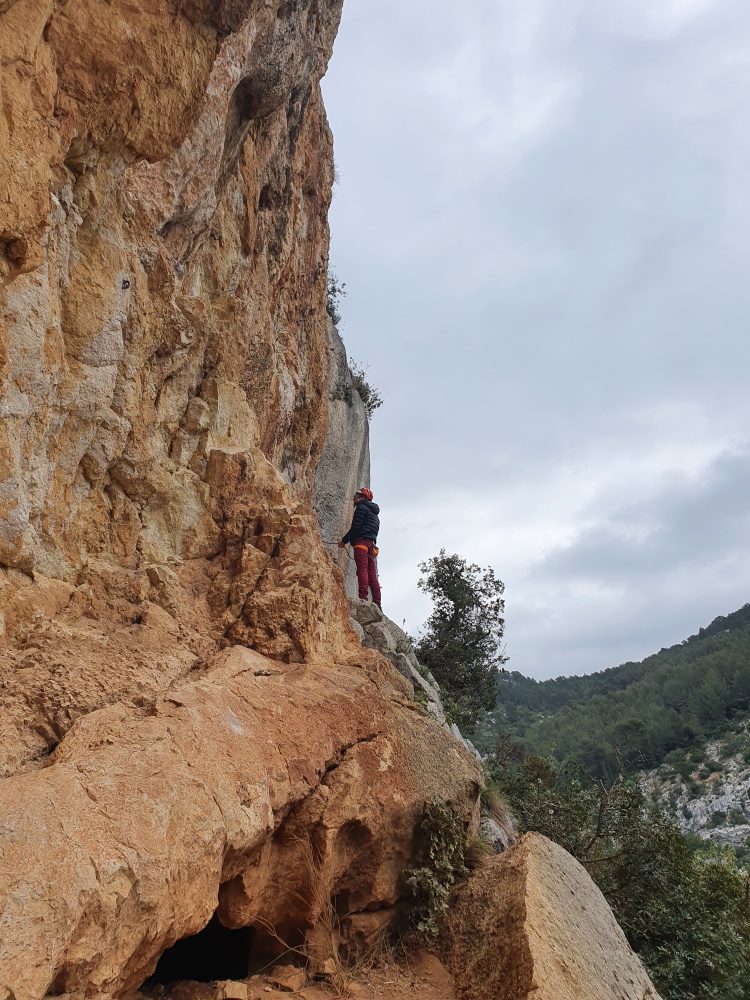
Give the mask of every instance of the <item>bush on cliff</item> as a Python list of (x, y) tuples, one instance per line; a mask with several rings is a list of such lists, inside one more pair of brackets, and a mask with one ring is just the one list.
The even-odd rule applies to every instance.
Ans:
[(731, 848), (693, 852), (673, 821), (657, 806), (647, 803), (639, 786), (618, 774), (610, 786), (585, 774), (576, 762), (532, 755), (507, 739), (502, 739), (488, 767), (494, 785), (513, 807), (523, 831), (536, 830), (563, 846), (584, 865), (609, 902), (632, 947), (640, 954), (664, 1000), (738, 1000), (750, 996), (750, 911), (745, 873), (738, 869)]
[(497, 668), (506, 661), (501, 649), (504, 626), (503, 583), (496, 578), (492, 569), (470, 564), (457, 554), (448, 555), (443, 548), (439, 554), (420, 565), (422, 576), (418, 586), (433, 599), (433, 610), (424, 627), (424, 634), (417, 642), (415, 648), (418, 659), (434, 676), (441, 688), (444, 704), (451, 718), (464, 733), (470, 734), (482, 712), (491, 708), (495, 704)]
[(350, 357), (349, 367), (352, 378), (352, 387), (359, 395), (363, 403), (368, 420), (372, 418), (374, 411), (382, 405), (383, 401), (379, 391), (369, 380), (367, 367), (360, 366)]
[(469, 874), (466, 865), (466, 827), (462, 816), (437, 797), (427, 805), (417, 832), (417, 849), (414, 866), (406, 872), (406, 880), (412, 896), (411, 924), (418, 934), (429, 941), (438, 935), (444, 917), (447, 911), (450, 892), (455, 882)]

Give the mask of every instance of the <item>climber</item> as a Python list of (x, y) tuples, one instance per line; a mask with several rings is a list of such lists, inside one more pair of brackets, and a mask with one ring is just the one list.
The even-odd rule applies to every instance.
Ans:
[(354, 513), (350, 529), (338, 544), (338, 548), (344, 548), (348, 542), (353, 545), (357, 573), (359, 598), (366, 601), (368, 597), (368, 587), (372, 594), (372, 600), (380, 609), (381, 605), (381, 593), (377, 575), (376, 558), (378, 551), (376, 544), (380, 524), (379, 517), (380, 508), (373, 500), (373, 495), (370, 489), (363, 487), (354, 495)]

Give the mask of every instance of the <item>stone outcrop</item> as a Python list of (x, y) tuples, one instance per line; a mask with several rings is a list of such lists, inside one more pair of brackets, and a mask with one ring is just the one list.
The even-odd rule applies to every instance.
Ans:
[(331, 558), (344, 574), (348, 596), (357, 597), (358, 590), (355, 564), (349, 550), (338, 550), (337, 543), (348, 530), (353, 512), (352, 497), (358, 488), (370, 485), (369, 425), (364, 403), (354, 387), (345, 347), (334, 324), (329, 324), (329, 346), (330, 368), (328, 393), (329, 407), (328, 434), (316, 472), (313, 503), (318, 519), (321, 536)]
[(637, 956), (632, 952), (604, 897), (581, 865), (566, 852), (539, 834), (526, 834), (519, 843), (478, 869), (452, 897), (444, 938), (445, 960), (456, 981), (458, 995), (466, 1000), (658, 1000), (658, 996)]
[[(711, 741), (705, 744), (703, 763), (693, 763), (689, 777), (683, 777), (666, 765), (642, 775), (641, 784), (647, 794), (654, 797), (675, 820), (683, 833), (691, 833), (711, 842), (744, 850), (750, 841), (750, 765), (743, 754), (731, 746), (732, 739), (737, 737), (729, 736), (729, 746), (723, 741)], [(742, 737), (747, 740), (747, 721), (742, 726)]]
[(455, 723), (450, 722), (446, 716), (439, 685), (432, 674), (420, 664), (414, 651), (411, 638), (394, 622), (390, 619), (372, 602), (349, 597), (350, 623), (364, 647), (376, 650), (386, 657), (406, 680), (410, 682), (416, 698), (439, 724), (445, 728), (479, 760), (481, 756), (471, 742), (463, 736)]
[(325, 868), (337, 906), (389, 918), (425, 799), (450, 797), (475, 828), (480, 772), (465, 750), (419, 710), (401, 677), (351, 629), (342, 575), (325, 552), (312, 503), (321, 454), (332, 476), (338, 448), (353, 446), (359, 463), (341, 481), (364, 474), (367, 426), (356, 399), (336, 398), (344, 356), (325, 309), (333, 148), (319, 89), (338, 24), (342, 0), (187, 0), (176, 5), (165, 0), (17, 0), (0, 4), (0, 441), (0, 999), (35, 1000), (46, 993), (109, 997), (140, 984), (166, 947), (204, 927), (216, 909), (224, 925), (254, 927), (254, 948), (272, 950), (279, 934), (306, 935), (317, 923), (309, 866)]
[(360, 664), (333, 670), (330, 665), (282, 664), (238, 646), (219, 654), (195, 681), (173, 688), (147, 712), (114, 705), (78, 720), (55, 753), (52, 765), (34, 774), (5, 779), (0, 807), (2, 928), (0, 934), (0, 997), (33, 1000), (47, 993), (115, 996), (144, 982), (164, 948), (204, 927), (215, 908), (224, 926), (256, 928), (252, 949), (266, 961), (283, 940), (299, 944), (318, 922), (316, 878), (329, 879), (323, 899), (333, 899), (345, 923), (373, 910), (389, 912), (403, 892), (402, 873), (413, 851), (412, 837), (426, 801), (439, 794), (464, 813), (470, 832), (477, 829), (480, 771), (468, 753), (442, 729), (415, 709), (404, 681), (380, 658), (363, 650)]
[(186, 3), (19, 0), (0, 6), (0, 154), (0, 600), (0, 775), (39, 767), (76, 718), (110, 703), (145, 706), (226, 644), (242, 643), (283, 661), (346, 660), (356, 648), (341, 587), (320, 542), (312, 501), (316, 467), (328, 436), (332, 352), (326, 290), (332, 146), (319, 89), (340, 16), (341, 0), (309, 0), (271, 5), (263, 0), (190, 0)]

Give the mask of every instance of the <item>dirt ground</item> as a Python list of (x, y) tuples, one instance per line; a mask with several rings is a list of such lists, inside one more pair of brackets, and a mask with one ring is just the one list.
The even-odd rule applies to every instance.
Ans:
[(292, 1000), (297, 997), (303, 1000), (457, 1000), (451, 976), (435, 955), (423, 953), (401, 963), (391, 962), (377, 965), (336, 982), (331, 979), (317, 980), (305, 984), (294, 982), (293, 976), (281, 987), (279, 979), (273, 976), (253, 976), (246, 980), (206, 984), (194, 982), (184, 982), (154, 987), (147, 991), (131, 993), (125, 1000)]

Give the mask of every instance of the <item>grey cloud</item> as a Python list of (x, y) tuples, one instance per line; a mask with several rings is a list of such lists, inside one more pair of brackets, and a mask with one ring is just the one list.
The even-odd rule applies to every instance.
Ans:
[[(599, 497), (598, 507), (561, 503), (572, 544), (544, 559), (530, 546), (526, 559), (504, 568), (502, 550), (465, 552), (478, 563), (494, 559), (500, 577), (508, 576), (509, 642), (514, 661), (545, 672), (610, 665), (616, 658), (664, 636), (674, 641), (741, 602), (750, 580), (735, 565), (747, 548), (747, 523), (737, 508), (748, 491), (741, 454), (717, 457), (750, 426), (748, 317), (750, 313), (750, 196), (750, 131), (748, 119), (750, 8), (736, 0), (691, 6), (656, 0), (527, 0), (469, 0), (458, 9), (444, 0), (348, 2), (325, 90), (342, 180), (332, 205), (332, 262), (348, 289), (343, 333), (352, 356), (367, 364), (386, 401), (372, 425), (374, 483), (384, 507), (383, 576), (398, 562), (399, 594), (406, 595), (399, 526), (388, 522), (388, 510), (414, 501), (422, 513), (411, 530), (409, 552), (422, 559), (457, 532), (455, 522), (441, 525), (429, 489), (499, 499), (493, 521), (505, 517), (502, 501), (509, 490), (528, 492), (530, 509), (545, 495), (554, 514), (562, 472), (573, 467)], [(627, 504), (629, 479), (650, 476), (659, 455), (657, 475), (677, 477), (648, 498)], [(689, 563), (697, 593), (685, 596), (674, 579)], [(423, 603), (403, 595), (394, 615), (423, 613)], [(471, 524), (466, 536), (481, 537), (481, 526)]]
[(644, 501), (624, 505), (608, 513), (603, 521), (581, 530), (571, 544), (555, 550), (534, 566), (533, 576), (568, 580), (587, 579), (631, 587), (634, 579), (662, 577), (674, 572), (693, 571), (733, 558), (746, 559), (750, 541), (750, 450), (722, 453), (695, 482), (683, 476)]

